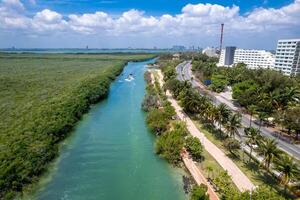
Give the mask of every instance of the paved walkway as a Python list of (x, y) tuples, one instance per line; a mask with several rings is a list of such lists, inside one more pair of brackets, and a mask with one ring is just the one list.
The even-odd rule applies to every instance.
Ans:
[(209, 195), (209, 199), (212, 200), (219, 200), (219, 198), (218, 196), (211, 185), (208, 182), (199, 169), (195, 164), (193, 160), (191, 159), (187, 153), (188, 152), (184, 152), (181, 154), (182, 158), (182, 159), (186, 167), (189, 171), (195, 180), (198, 185), (203, 184), (207, 186), (208, 188), (207, 192)]
[[(231, 176), (232, 180), (237, 187), (240, 191), (253, 190), (254, 186), (247, 176), (235, 165), (231, 159), (227, 157), (223, 151), (221, 150), (209, 140), (206, 138), (204, 134), (199, 131), (190, 118), (186, 115), (185, 115), (183, 110), (182, 109), (175, 100), (174, 100), (169, 91), (167, 91), (167, 94), (168, 100), (172, 105), (175, 109), (176, 112), (178, 116), (181, 120), (186, 122), (187, 128), (189, 130), (190, 134), (199, 139), (204, 147), (214, 158), (220, 165), (224, 170), (227, 170), (228, 174)], [(163, 86), (163, 76), (160, 70), (158, 70), (159, 79), (158, 80), (161, 86)]]

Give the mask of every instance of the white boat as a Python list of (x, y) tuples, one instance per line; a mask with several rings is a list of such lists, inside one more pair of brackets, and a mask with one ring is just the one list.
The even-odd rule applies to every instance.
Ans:
[(129, 82), (133, 80), (134, 80), (134, 78), (132, 74), (129, 74), (127, 78), (124, 80)]

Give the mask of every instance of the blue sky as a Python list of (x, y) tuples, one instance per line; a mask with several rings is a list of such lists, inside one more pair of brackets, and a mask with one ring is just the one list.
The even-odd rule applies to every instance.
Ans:
[(282, 38), (300, 38), (300, 0), (217, 0), (213, 1), (177, 0), (87, 0), (0, 0), (0, 48), (15, 46), (28, 48), (37, 47), (83, 47), (87, 45), (95, 48), (138, 47), (169, 47), (176, 44), (188, 46), (194, 45), (202, 47), (218, 45), (220, 24), (225, 22), (225, 45), (235, 45), (242, 48), (251, 48), (274, 49), (276, 45), (276, 40)]
[[(37, 11), (41, 9), (49, 8), (62, 13), (80, 13), (95, 12), (100, 10), (111, 13), (118, 14), (131, 9), (135, 9), (142, 10), (151, 15), (159, 15), (167, 13), (171, 14), (175, 14), (179, 13), (184, 6), (190, 3), (192, 4), (205, 3), (218, 4), (226, 6), (239, 5), (242, 15), (254, 9), (259, 7), (263, 7), (268, 8), (268, 7), (279, 8), (285, 5), (287, 5), (293, 2), (292, 0), (216, 0), (212, 1), (186, 0), (133, 0), (36, 0), (36, 5), (31, 7), (33, 10)], [(27, 2), (30, 7), (30, 1), (27, 1)]]

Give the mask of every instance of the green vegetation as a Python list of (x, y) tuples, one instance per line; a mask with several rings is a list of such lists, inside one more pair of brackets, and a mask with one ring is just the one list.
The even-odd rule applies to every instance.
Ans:
[[(177, 165), (181, 162), (181, 158), (180, 154), (185, 144), (185, 137), (188, 133), (184, 123), (174, 120), (174, 117), (176, 114), (174, 109), (167, 100), (165, 95), (160, 87), (154, 72), (153, 71), (153, 76), (154, 80), (152, 80), (150, 72), (145, 72), (145, 79), (147, 82), (147, 93), (142, 106), (147, 105), (147, 109), (148, 111), (146, 120), (151, 132), (157, 136), (156, 141), (155, 147), (156, 153), (165, 159), (170, 163)], [(153, 96), (150, 97), (158, 100), (153, 104), (147, 104), (147, 102), (149, 102), (149, 96)]]
[(201, 161), (203, 157), (203, 148), (201, 143), (199, 139), (195, 137), (191, 136), (189, 136), (186, 138), (186, 142), (185, 147), (191, 155), (192, 156), (194, 160), (199, 161)]
[[(165, 87), (172, 92), (173, 96), (177, 99), (187, 114), (202, 124), (205, 129), (209, 139), (215, 143), (226, 152), (239, 167), (250, 177), (252, 181), (260, 185), (259, 190), (267, 185), (273, 186), (266, 195), (277, 197), (273, 199), (282, 199), (281, 194), (289, 198), (294, 196), (291, 193), (285, 194), (279, 182), (272, 172), (276, 168), (276, 164), (275, 160), (280, 160), (283, 156), (282, 152), (277, 149), (277, 145), (270, 141), (263, 139), (260, 135), (259, 130), (254, 130), (258, 134), (250, 133), (249, 132), (246, 139), (248, 144), (256, 154), (260, 154), (264, 158), (264, 162), (261, 164), (256, 161), (250, 161), (251, 157), (240, 149), (240, 142), (235, 139), (238, 134), (237, 129), (241, 127), (241, 116), (232, 112), (225, 104), (214, 106), (207, 98), (202, 96), (186, 82), (181, 82), (176, 80), (175, 76), (171, 76), (172, 78), (166, 81)], [(225, 199), (231, 199), (230, 194), (241, 198), (248, 195), (245, 193), (239, 193), (231, 184), (218, 181), (218, 176), (221, 181), (226, 181), (222, 174), (222, 170), (220, 174), (213, 178), (213, 182), (220, 190), (220, 192)], [(293, 161), (290, 166), (296, 171), (292, 173), (294, 178), (289, 179), (289, 183), (296, 181), (297, 183), (298, 179), (297, 175), (298, 167)], [(167, 67), (162, 71), (167, 71), (170, 75), (171, 68)], [(279, 173), (284, 174), (283, 165)], [(290, 183), (288, 188), (293, 187)], [(258, 147), (254, 149), (255, 143)], [(222, 187), (225, 185), (230, 185), (227, 187)], [(212, 133), (214, 137), (210, 137)]]
[(59, 142), (65, 138), (82, 115), (88, 110), (90, 105), (98, 101), (106, 96), (111, 82), (121, 71), (126, 62), (133, 60), (143, 60), (151, 57), (154, 55), (113, 54), (107, 55), (61, 54), (0, 54), (0, 61), (0, 167), (0, 199), (13, 199), (17, 193), (22, 193), (24, 186), (28, 185), (37, 181), (39, 176), (46, 170), (47, 164), (53, 160), (57, 155), (59, 150)]
[(255, 115), (260, 119), (260, 123), (264, 122), (270, 117), (275, 118), (275, 122), (282, 127), (286, 128), (286, 133), (289, 135), (293, 135), (295, 139), (299, 139), (298, 136), (300, 133), (300, 127), (299, 123), (300, 117), (300, 85), (299, 76), (290, 78), (277, 71), (266, 69), (249, 69), (242, 63), (229, 68), (216, 66), (216, 62), (212, 59), (208, 59), (206, 55), (194, 56), (193, 63), (193, 71), (197, 78), (203, 82), (208, 79), (212, 81), (211, 85), (209, 87), (212, 91), (220, 92), (224, 91), (227, 86), (232, 86), (233, 97), (241, 106), (245, 107), (251, 116)]
[(195, 75), (199, 80), (203, 81), (207, 80), (211, 80), (212, 76), (214, 73), (216, 69), (216, 63), (218, 62), (217, 58), (211, 58), (207, 56), (204, 54), (198, 54), (193, 56), (193, 65), (192, 70), (194, 71)]
[(160, 155), (164, 158), (169, 162), (176, 165), (177, 164), (181, 161), (181, 157), (180, 154), (184, 146), (184, 141), (185, 143), (184, 137), (185, 137), (187, 133), (185, 129), (184, 125), (183, 125), (179, 123), (175, 123), (170, 130), (164, 133), (160, 136), (158, 138), (156, 142), (156, 153)]
[(194, 186), (192, 189), (191, 194), (191, 198), (189, 199), (194, 200), (209, 200), (209, 196), (206, 194), (207, 190), (207, 186), (202, 184), (199, 186)]

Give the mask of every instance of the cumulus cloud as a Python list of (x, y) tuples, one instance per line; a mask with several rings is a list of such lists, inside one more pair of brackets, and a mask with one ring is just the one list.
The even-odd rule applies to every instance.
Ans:
[(201, 35), (209, 37), (212, 34), (218, 34), (220, 23), (226, 23), (226, 30), (237, 33), (254, 33), (267, 32), (274, 34), (275, 30), (278, 34), (282, 30), (300, 30), (300, 0), (296, 0), (292, 3), (279, 9), (269, 8), (258, 8), (244, 15), (240, 15), (240, 9), (237, 5), (228, 6), (224, 6), (216, 4), (188, 4), (182, 8), (181, 12), (176, 15), (165, 14), (160, 16), (149, 16), (142, 11), (133, 9), (122, 13), (119, 17), (114, 17), (108, 13), (100, 11), (93, 13), (79, 14), (73, 14), (63, 17), (63, 15), (54, 11), (47, 9), (38, 12), (32, 17), (27, 16), (24, 11), (24, 5), (18, 0), (2, 0), (0, 7), (0, 29), (7, 29), (11, 30), (18, 29), (22, 29), (28, 33), (39, 34), (50, 34), (64, 31), (68, 31), (77, 34), (102, 34), (111, 36), (128, 35), (150, 35), (157, 36), (161, 35), (166, 36)]
[(89, 14), (77, 15), (73, 14), (69, 15), (69, 24), (71, 29), (76, 32), (90, 34), (98, 32), (96, 31), (103, 32), (104, 32), (109, 30), (113, 28), (114, 22), (112, 18), (106, 13), (102, 12), (95, 12), (97, 13)]

